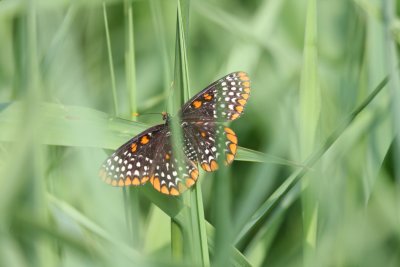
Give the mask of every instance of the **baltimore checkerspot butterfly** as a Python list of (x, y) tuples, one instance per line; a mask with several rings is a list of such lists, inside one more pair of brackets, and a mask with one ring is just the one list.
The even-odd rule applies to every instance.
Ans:
[(171, 136), (170, 121), (168, 114), (164, 113), (163, 117), (165, 123), (151, 127), (133, 138), (116, 150), (101, 166), (100, 175), (105, 182), (114, 186), (136, 186), (144, 184), (149, 181), (157, 191), (170, 195), (178, 195), (195, 184), (199, 176), (198, 165), (207, 172), (215, 171), (218, 167), (219, 157), (223, 151), (225, 164), (230, 164), (234, 160), (237, 150), (237, 137), (233, 130), (221, 124), (223, 122), (235, 120), (242, 114), (250, 93), (250, 81), (248, 75), (244, 72), (234, 72), (214, 82), (183, 105), (178, 114), (182, 130), (183, 144), (183, 157), (179, 157), (184, 162), (178, 162), (173, 153)]

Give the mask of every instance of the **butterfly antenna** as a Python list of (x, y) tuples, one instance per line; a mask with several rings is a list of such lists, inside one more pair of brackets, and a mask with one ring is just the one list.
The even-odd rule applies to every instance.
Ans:
[[(165, 115), (166, 117), (166, 112), (159, 112), (143, 113), (134, 112), (130, 115), (133, 117), (139, 117), (149, 115), (161, 115), (164, 121), (164, 119)], [(119, 117), (116, 117), (116, 119), (130, 122), (134, 122), (132, 120)]]

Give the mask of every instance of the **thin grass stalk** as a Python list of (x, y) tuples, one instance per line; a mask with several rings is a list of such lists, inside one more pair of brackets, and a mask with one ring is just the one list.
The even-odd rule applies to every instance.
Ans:
[[(186, 204), (190, 206), (189, 212), (184, 212), (184, 221), (182, 230), (184, 235), (187, 235), (183, 239), (185, 243), (191, 264), (203, 266), (209, 266), (208, 249), (206, 235), (202, 202), (201, 195), (200, 186), (197, 184), (194, 189), (183, 195), (183, 199)], [(176, 109), (189, 99), (190, 95), (189, 82), (189, 78), (186, 47), (188, 28), (189, 6), (189, 0), (178, 0), (177, 15), (177, 35), (176, 46), (175, 69), (175, 86), (180, 89), (179, 95), (174, 96), (174, 105)], [(182, 141), (177, 136), (182, 137), (179, 126), (175, 122), (175, 127), (172, 125), (174, 144), (182, 144)], [(172, 224), (176, 223), (173, 219)], [(178, 239), (172, 238), (173, 241)], [(174, 245), (172, 247), (180, 247)]]
[[(219, 168), (215, 176), (213, 195), (213, 213), (215, 220), (215, 247), (213, 251), (213, 257), (212, 266), (228, 266), (231, 260), (232, 228), (232, 223), (230, 209), (231, 211), (230, 202), (230, 179), (227, 168), (224, 165), (223, 160), (218, 161)], [(222, 137), (217, 141), (223, 142)], [(225, 154), (219, 152), (223, 155)]]
[[(125, 35), (125, 49), (126, 83), (129, 95), (129, 99), (130, 113), (129, 117), (134, 121), (136, 117), (132, 115), (137, 112), (137, 101), (136, 97), (137, 93), (136, 84), (135, 58), (134, 39), (133, 12), (133, 3), (129, 0), (125, 0), (124, 3)], [(128, 188), (124, 187), (123, 189), (125, 209), (129, 224), (128, 226), (131, 229), (133, 246), (139, 249), (141, 241), (140, 235), (141, 231), (139, 200), (139, 196), (136, 188), (132, 187)]]
[(294, 190), (299, 190), (294, 187), (297, 187), (301, 179), (323, 156), (342, 135), (344, 132), (364, 109), (369, 105), (389, 81), (389, 77), (385, 77), (360, 105), (356, 107), (328, 137), (322, 145), (312, 153), (304, 163), (304, 167), (298, 169), (288, 177), (282, 185), (278, 187), (264, 203), (253, 214), (249, 220), (242, 225), (241, 225), (236, 229), (241, 229), (238, 233), (235, 243), (239, 243), (246, 238), (247, 235), (261, 223), (262, 223), (264, 218), (269, 214), (289, 191)]
[[(119, 115), (119, 109), (118, 105), (116, 87), (114, 71), (112, 51), (108, 23), (107, 10), (105, 2), (103, 2), (103, 14), (105, 29), (106, 38), (107, 46), (107, 50), (109, 63), (109, 67), (111, 82), (113, 100), (114, 114), (117, 118)], [(132, 240), (134, 240), (133, 227), (131, 220), (132, 216), (131, 214), (129, 192), (127, 188), (123, 188), (123, 197), (125, 217), (126, 225), (128, 229), (130, 236), (132, 236)]]
[(104, 1), (103, 4), (103, 14), (105, 30), (107, 46), (107, 50), (109, 63), (109, 69), (110, 73), (111, 85), (113, 101), (114, 114), (117, 118), (119, 115), (119, 108), (117, 98), (117, 94), (115, 78), (113, 61), (113, 57), (112, 53), (110, 36), (109, 31), (108, 20), (106, 3)]
[[(400, 120), (398, 114), (400, 114), (400, 87), (399, 64), (396, 42), (392, 37), (391, 26), (396, 22), (396, 1), (390, 0), (382, 1), (385, 32), (385, 42), (387, 49), (385, 50), (387, 67), (391, 78), (389, 85), (391, 98), (392, 122), (395, 133), (394, 150), (394, 175), (396, 183), (397, 194), (396, 195), (399, 204), (400, 202), (400, 165), (395, 163), (400, 162), (400, 140), (399, 136), (400, 132)], [(400, 205), (397, 205), (397, 213), (398, 219), (400, 222)]]
[(127, 88), (130, 96), (129, 100), (130, 108), (131, 113), (129, 117), (135, 121), (135, 116), (132, 115), (137, 112), (137, 96), (136, 81), (135, 58), (134, 36), (133, 15), (133, 3), (129, 0), (124, 0), (124, 5), (125, 27), (125, 45), (126, 49), (125, 56), (126, 74), (126, 78)]
[[(184, 40), (181, 37), (182, 26), (181, 28), (182, 21), (181, 2), (178, 1), (177, 6), (177, 17), (176, 40), (175, 56), (174, 87), (172, 98), (169, 99), (168, 106), (168, 110), (175, 114), (178, 111), (180, 106), (184, 103), (187, 96), (187, 82), (182, 81), (185, 77), (183, 68), (188, 67), (181, 63), (185, 56), (186, 50), (182, 48)], [(180, 224), (174, 217), (171, 217), (171, 239), (172, 257), (175, 262), (180, 263), (185, 260), (188, 262), (192, 263), (193, 256), (194, 252), (192, 239), (193, 239), (192, 233), (190, 228), (190, 211), (184, 208), (183, 213), (183, 220)], [(179, 118), (178, 121), (173, 120), (171, 124), (172, 136), (173, 152), (179, 163), (182, 162), (182, 156), (178, 150), (183, 141)], [(182, 196), (182, 201), (187, 205), (189, 205), (189, 201), (190, 191), (188, 193)], [(184, 166), (180, 166), (179, 167), (184, 168)]]
[[(304, 59), (299, 96), (300, 106), (299, 132), (300, 134), (300, 157), (303, 161), (313, 151), (317, 142), (321, 107), (321, 95), (318, 83), (318, 62), (317, 39), (317, 4), (316, 0), (308, 0), (305, 34), (304, 49)], [(314, 261), (317, 238), (318, 214), (318, 202), (316, 198), (316, 193), (318, 190), (315, 185), (311, 182), (311, 187), (307, 179), (311, 180), (318, 175), (313, 172), (304, 177), (302, 186), (304, 190), (302, 195), (303, 221), (304, 236), (303, 237), (304, 266), (312, 266)]]
[[(44, 149), (40, 144), (40, 132), (43, 122), (37, 109), (37, 107), (42, 99), (43, 95), (40, 85), (40, 80), (38, 54), (37, 9), (36, 1), (30, 0), (28, 4), (26, 24), (27, 22), (27, 77), (27, 91), (26, 100), (27, 112), (26, 117), (29, 121), (27, 129), (36, 129), (32, 135), (32, 140), (26, 148), (27, 152), (33, 157), (26, 159), (25, 163), (27, 170), (20, 174), (26, 179), (34, 178), (26, 182), (31, 185), (32, 190), (27, 205), (33, 212), (32, 217), (40, 221), (46, 221), (48, 216), (45, 197), (46, 193), (44, 181), (45, 169), (45, 156)], [(52, 257), (48, 257), (52, 254), (51, 245), (47, 240), (37, 236), (35, 239), (27, 240), (33, 251), (31, 261), (34, 266), (50, 266), (53, 262)], [(30, 178), (28, 172), (32, 175)]]
[[(193, 252), (195, 257), (195, 262), (200, 262), (202, 266), (210, 266), (207, 239), (206, 229), (204, 217), (204, 210), (202, 198), (201, 187), (199, 183), (197, 183), (190, 195), (191, 224), (192, 236), (195, 247)], [(178, 25), (179, 31), (180, 65), (182, 86), (184, 102), (190, 99), (189, 76), (187, 54), (187, 50), (186, 46), (188, 33), (189, 17), (189, 10), (190, 0), (178, 0)]]
[(168, 51), (166, 38), (165, 34), (166, 30), (165, 26), (163, 22), (163, 16), (161, 4), (161, 0), (150, 0), (149, 3), (150, 3), (151, 13), (154, 25), (160, 51), (163, 61), (163, 69), (164, 85), (165, 95), (167, 96), (171, 90), (170, 80), (172, 80), (171, 67), (171, 63), (168, 56)]

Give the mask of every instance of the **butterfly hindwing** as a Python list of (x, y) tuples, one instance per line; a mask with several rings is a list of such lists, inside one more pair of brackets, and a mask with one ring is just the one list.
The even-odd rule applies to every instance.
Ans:
[[(155, 153), (154, 162), (152, 168), (152, 176), (150, 180), (154, 188), (162, 193), (172, 195), (178, 195), (196, 183), (199, 173), (197, 167), (197, 163), (193, 161), (185, 154), (183, 150), (177, 148), (178, 151), (173, 151), (170, 133), (169, 130), (163, 137), (156, 154)], [(177, 157), (177, 152), (180, 155)]]
[(218, 169), (219, 156), (223, 153), (225, 164), (230, 164), (236, 155), (237, 147), (237, 138), (235, 133), (228, 127), (212, 122), (183, 122), (183, 125), (185, 138), (190, 139), (190, 141), (196, 148), (197, 161), (204, 170), (209, 172)]
[(249, 97), (250, 93), (250, 81), (246, 72), (233, 72), (218, 80), (213, 83), (189, 100), (183, 107), (181, 111), (182, 120), (191, 121), (228, 121), (237, 119), (242, 113)]

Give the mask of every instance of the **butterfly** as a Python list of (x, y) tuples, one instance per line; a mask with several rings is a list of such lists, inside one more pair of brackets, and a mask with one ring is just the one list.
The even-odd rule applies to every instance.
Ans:
[(235, 120), (241, 116), (250, 94), (250, 80), (247, 73), (241, 71), (231, 73), (219, 79), (197, 94), (184, 104), (178, 113), (182, 134), (182, 150), (180, 156), (174, 157), (174, 151), (171, 138), (170, 117), (167, 113), (163, 113), (164, 124), (157, 125), (144, 131), (128, 141), (115, 151), (110, 157), (105, 160), (100, 169), (100, 176), (105, 182), (114, 186), (137, 186), (145, 184), (149, 181), (156, 190), (167, 195), (177, 196), (195, 184), (199, 175), (198, 164), (204, 171), (211, 172), (218, 169), (218, 162), (224, 161), (226, 165), (231, 164), (236, 155), (238, 140), (233, 130), (223, 125), (223, 122)]

